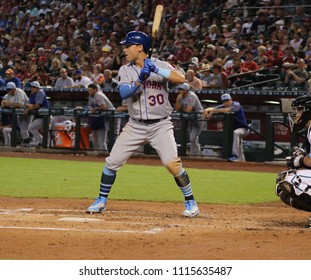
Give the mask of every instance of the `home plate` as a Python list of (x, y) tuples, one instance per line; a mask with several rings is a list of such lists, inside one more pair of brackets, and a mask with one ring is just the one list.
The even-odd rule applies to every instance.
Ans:
[(69, 217), (65, 217), (57, 220), (59, 221), (63, 221), (78, 222), (93, 222), (102, 221), (101, 219), (89, 218), (85, 218)]

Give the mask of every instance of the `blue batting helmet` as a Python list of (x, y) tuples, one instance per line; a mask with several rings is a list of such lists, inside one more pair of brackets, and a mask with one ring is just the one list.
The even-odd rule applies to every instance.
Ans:
[(149, 36), (145, 33), (140, 31), (132, 31), (127, 34), (125, 39), (119, 43), (122, 45), (130, 45), (132, 44), (139, 45), (139, 44), (144, 45), (143, 46), (145, 53), (148, 53), (150, 45), (150, 40)]

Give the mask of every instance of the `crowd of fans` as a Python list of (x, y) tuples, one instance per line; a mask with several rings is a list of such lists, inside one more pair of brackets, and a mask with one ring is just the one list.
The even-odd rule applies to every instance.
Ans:
[(35, 80), (43, 86), (70, 88), (85, 87), (94, 82), (104, 89), (115, 88), (117, 84), (116, 76), (119, 68), (125, 62), (119, 42), (123, 39), (128, 31), (139, 30), (150, 34), (156, 4), (162, 3), (165, 7), (160, 29), (154, 44), (154, 55), (169, 62), (185, 74), (191, 89), (196, 90), (214, 88), (241, 87), (245, 85), (260, 84), (267, 79), (265, 75), (273, 78), (273, 86), (306, 87), (311, 69), (311, 32), (310, 28), (311, 18), (311, 9), (306, 0), (229, 0), (225, 1), (213, 0), (172, 0), (168, 1), (134, 0), (97, 0), (93, 1), (77, 0), (7, 0), (5, 4), (0, 5), (0, 62), (0, 86), (8, 82), (8, 75), (15, 76), (21, 83), (21, 87), (25, 87)]

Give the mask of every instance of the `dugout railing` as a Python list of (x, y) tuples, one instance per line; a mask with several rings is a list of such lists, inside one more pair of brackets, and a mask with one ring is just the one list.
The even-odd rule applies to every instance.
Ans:
[[(223, 122), (223, 130), (214, 130), (204, 129), (201, 133), (200, 138), (200, 142), (202, 149), (218, 146), (222, 151), (217, 157), (226, 159), (231, 155), (232, 149), (234, 114), (218, 114), (213, 116), (212, 120), (203, 120), (200, 113), (173, 112), (171, 116), (174, 126), (175, 137), (178, 147), (180, 156), (194, 156), (189, 153), (189, 136), (188, 125), (189, 121), (197, 120), (202, 122), (215, 121), (215, 120)], [(91, 150), (92, 146), (88, 148), (80, 144), (83, 139), (81, 133), (81, 129), (85, 122), (90, 117), (103, 117), (108, 119), (111, 128), (108, 132), (108, 151), (110, 151), (117, 136), (115, 128), (117, 118), (122, 119), (121, 129), (128, 119), (128, 114), (123, 112), (118, 112), (111, 110), (103, 111), (94, 113), (90, 113), (86, 108), (67, 108), (53, 107), (46, 109), (47, 108), (40, 109), (31, 113), (43, 118), (42, 132), (43, 138), (42, 148), (45, 149), (49, 148), (53, 149), (62, 149), (62, 147), (56, 147), (53, 144), (53, 130), (50, 125), (50, 120), (51, 116), (70, 116), (74, 123), (74, 145), (69, 149), (77, 151), (86, 150)], [(11, 116), (11, 124), (12, 128), (11, 137), (11, 147), (16, 147), (20, 144), (21, 140), (18, 133), (18, 117), (23, 115), (25, 109), (18, 108), (16, 109), (6, 109), (0, 108), (0, 114), (7, 114)], [(262, 135), (251, 127), (249, 129), (260, 136), (266, 141), (265, 160), (271, 160), (273, 156), (273, 151), (272, 147), (276, 145), (273, 141), (273, 128), (269, 129), (266, 136)], [(156, 153), (147, 143), (143, 151), (146, 155)], [(267, 120), (272, 123), (270, 120), (267, 115)], [(201, 154), (203, 157), (208, 155)]]

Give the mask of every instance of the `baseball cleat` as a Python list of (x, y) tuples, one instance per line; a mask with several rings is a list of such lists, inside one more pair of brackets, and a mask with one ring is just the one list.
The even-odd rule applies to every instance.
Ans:
[(91, 214), (96, 213), (100, 213), (106, 210), (106, 206), (107, 198), (105, 197), (101, 197), (99, 196), (93, 204), (92, 203), (90, 207), (88, 207), (86, 212)]
[(309, 217), (309, 219), (307, 223), (307, 228), (311, 229), (311, 217)]
[(198, 215), (200, 213), (199, 209), (195, 200), (188, 200), (184, 202), (184, 205), (186, 209), (185, 210), (183, 213), (184, 216), (189, 217), (194, 217)]

